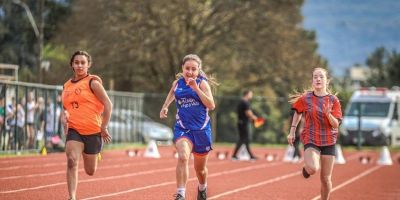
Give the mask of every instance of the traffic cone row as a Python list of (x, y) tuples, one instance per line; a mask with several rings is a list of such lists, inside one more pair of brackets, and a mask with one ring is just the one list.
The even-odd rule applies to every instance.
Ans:
[[(155, 141), (151, 140), (148, 145), (143, 155), (144, 157), (153, 158), (159, 158), (161, 157), (159, 153), (157, 145)], [(379, 158), (377, 161), (377, 164), (382, 165), (393, 165), (388, 146), (383, 146)], [(299, 157), (297, 159), (293, 157), (294, 151), (294, 147), (289, 145), (286, 150), (284, 156), (282, 160), (284, 162), (291, 162), (296, 163), (302, 161)], [(237, 160), (251, 160), (250, 154), (247, 151), (244, 145), (242, 145), (239, 150), (237, 154)], [(346, 162), (342, 152), (341, 146), (337, 144), (336, 149), (336, 153), (335, 164), (345, 164)], [(269, 162), (280, 160), (276, 153), (265, 153), (265, 160)], [(217, 151), (216, 156), (218, 160), (223, 160), (228, 159), (229, 153), (228, 151)], [(362, 164), (367, 164), (372, 163), (372, 158), (368, 155), (363, 155), (359, 157), (359, 162)], [(134, 157), (141, 156), (141, 152), (137, 149), (133, 149), (131, 150), (127, 150), (126, 153), (129, 157)], [(41, 155), (47, 155), (47, 150), (44, 146), (40, 151)], [(178, 158), (178, 153), (174, 150), (173, 155), (174, 158)], [(400, 155), (397, 159), (397, 161), (400, 165)]]

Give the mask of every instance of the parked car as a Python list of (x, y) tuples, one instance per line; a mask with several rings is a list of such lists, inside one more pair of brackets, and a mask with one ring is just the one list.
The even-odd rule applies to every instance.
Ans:
[(362, 88), (362, 89), (355, 91), (352, 96), (346, 109), (342, 124), (340, 130), (342, 137), (342, 144), (359, 144), (374, 145), (394, 145), (395, 143), (399, 143), (396, 130), (399, 130), (400, 126), (400, 122), (399, 118), (400, 112), (399, 108), (400, 104), (400, 90), (396, 89), (391, 90), (384, 88)]
[(155, 140), (159, 144), (164, 144), (168, 145), (172, 144), (173, 133), (171, 128), (161, 123), (156, 122), (146, 115), (140, 112), (134, 110), (120, 109), (114, 109), (111, 117), (109, 125), (109, 129), (114, 141), (119, 142), (136, 142), (141, 141), (145, 143), (149, 142), (151, 140)]

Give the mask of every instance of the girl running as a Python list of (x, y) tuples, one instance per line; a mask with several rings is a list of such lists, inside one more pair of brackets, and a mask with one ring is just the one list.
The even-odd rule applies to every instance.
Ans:
[(307, 91), (302, 94), (296, 94), (289, 96), (291, 97), (292, 109), (295, 110), (289, 135), (287, 137), (289, 145), (293, 145), (295, 137), (296, 128), (303, 115), (305, 118), (305, 125), (301, 135), (301, 140), (304, 145), (304, 161), (305, 165), (302, 170), (304, 178), (308, 178), (320, 169), (321, 193), (321, 200), (328, 200), (332, 187), (332, 183), (331, 179), (335, 158), (335, 146), (338, 135), (338, 128), (342, 118), (341, 106), (338, 98), (328, 90), (329, 81), (327, 71), (322, 68), (314, 68), (312, 75), (312, 89)]
[(176, 169), (177, 191), (175, 196), (175, 200), (184, 200), (187, 180), (189, 176), (189, 162), (190, 154), (193, 153), (194, 157), (194, 166), (198, 180), (198, 191), (197, 200), (205, 200), (207, 197), (207, 176), (208, 172), (207, 167), (208, 154), (212, 149), (211, 122), (207, 111), (215, 109), (215, 105), (212, 93), (208, 82), (215, 83), (208, 79), (206, 75), (202, 70), (202, 61), (197, 55), (191, 54), (184, 57), (182, 63), (182, 73), (177, 75), (177, 80), (174, 81), (160, 112), (160, 118), (166, 118), (169, 105), (175, 100), (177, 109), (176, 120), (174, 131), (174, 136), (173, 140), (178, 154), (178, 161)]
[(66, 132), (66, 142), (67, 170), (67, 181), (69, 196), (69, 200), (75, 200), (78, 182), (78, 165), (81, 154), (84, 162), (84, 168), (86, 173), (91, 176), (95, 173), (97, 167), (98, 155), (102, 148), (103, 141), (107, 143), (111, 141), (111, 137), (107, 129), (107, 127), (111, 114), (112, 108), (112, 104), (105, 90), (102, 85), (102, 80), (97, 76), (91, 75), (87, 72), (92, 63), (91, 57), (86, 51), (77, 51), (71, 56), (70, 65), (74, 73), (73, 77), (65, 83), (62, 95), (64, 111), (64, 129)]

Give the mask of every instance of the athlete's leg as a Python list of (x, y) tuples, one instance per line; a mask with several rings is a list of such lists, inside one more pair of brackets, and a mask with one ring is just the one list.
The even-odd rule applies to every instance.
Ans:
[(83, 140), (85, 144), (83, 155), (84, 167), (86, 174), (93, 176), (97, 169), (98, 157), (98, 156), (102, 148), (103, 143), (100, 135), (96, 134), (94, 135), (82, 136)]
[(321, 155), (321, 172), (320, 176), (321, 182), (321, 200), (325, 200), (329, 199), (329, 196), (332, 189), (332, 183), (331, 178), (334, 164), (335, 160), (335, 156), (331, 155)]
[(305, 149), (304, 156), (304, 162), (305, 166), (304, 167), (307, 173), (311, 175), (315, 174), (319, 169), (320, 167), (320, 152), (314, 148), (313, 147), (309, 147)]
[(180, 193), (184, 196), (187, 180), (189, 176), (189, 160), (192, 149), (192, 143), (186, 138), (181, 138), (176, 141), (175, 145), (178, 155), (178, 160), (176, 170), (176, 176), (178, 192), (180, 191), (178, 190), (182, 190), (184, 191)]
[(199, 183), (199, 184), (203, 185), (207, 183), (207, 177), (208, 173), (207, 164), (208, 158), (208, 154), (194, 154), (194, 166)]
[(76, 199), (76, 193), (78, 181), (78, 166), (79, 160), (84, 148), (84, 144), (81, 142), (76, 141), (72, 140), (68, 140), (66, 144), (66, 150), (65, 148), (67, 159), (67, 179), (68, 189), (69, 195), (71, 199)]
[(93, 176), (95, 172), (97, 169), (98, 158), (98, 154), (89, 154), (83, 153), (82, 155), (84, 163), (84, 168), (87, 175)]
[(208, 153), (206, 154), (194, 154), (194, 166), (199, 183), (198, 188), (197, 200), (206, 200), (207, 198), (207, 180), (208, 172), (207, 165), (208, 157)]

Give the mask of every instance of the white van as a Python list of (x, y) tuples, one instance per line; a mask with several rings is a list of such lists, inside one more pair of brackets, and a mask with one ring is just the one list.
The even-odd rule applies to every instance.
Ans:
[(400, 139), (399, 138), (400, 123), (399, 118), (400, 112), (399, 108), (400, 104), (400, 90), (398, 87), (394, 87), (390, 90), (386, 88), (363, 88), (354, 92), (346, 108), (342, 123), (340, 129), (342, 144), (358, 144), (359, 140), (359, 128), (361, 133), (361, 139), (360, 141), (362, 145), (394, 145), (398, 143)]

